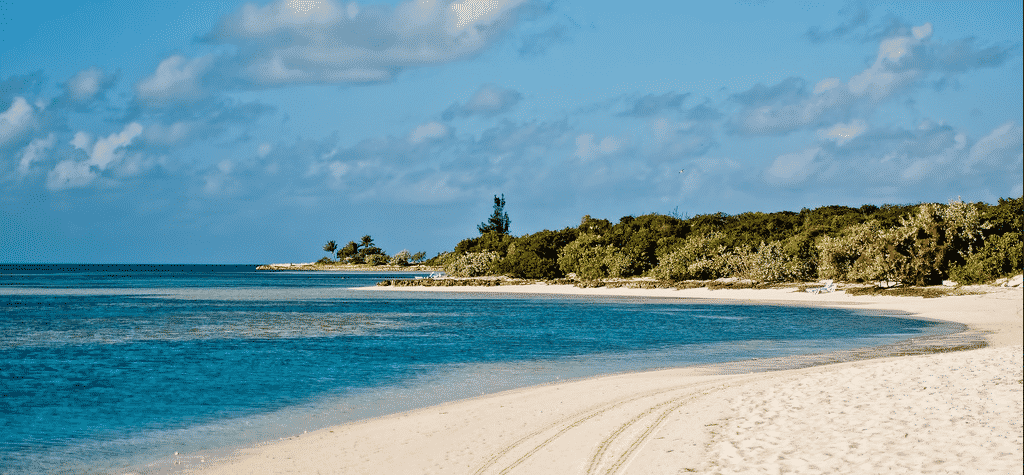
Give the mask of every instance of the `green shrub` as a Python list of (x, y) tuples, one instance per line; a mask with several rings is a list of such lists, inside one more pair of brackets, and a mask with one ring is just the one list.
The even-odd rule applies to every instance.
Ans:
[(989, 237), (982, 248), (968, 257), (964, 265), (950, 267), (949, 277), (960, 284), (975, 284), (989, 282), (1000, 277), (1018, 274), (1024, 271), (1024, 245), (1020, 233), (1008, 232), (1009, 233)]
[(336, 255), (339, 260), (347, 260), (358, 253), (359, 245), (353, 241), (349, 241), (349, 243), (342, 247), (338, 248)]
[(656, 267), (649, 272), (650, 276), (663, 280), (684, 280), (697, 279), (708, 280), (725, 276), (728, 272), (726, 257), (726, 248), (722, 243), (724, 236), (720, 233), (711, 233), (706, 235), (692, 235), (686, 239), (679, 245), (660, 258)]
[(851, 226), (839, 237), (821, 236), (816, 243), (819, 258), (817, 264), (819, 278), (843, 281), (882, 280), (895, 277), (889, 257), (885, 249), (885, 232), (877, 221), (873, 220)]
[(559, 231), (546, 230), (516, 238), (508, 247), (505, 256), (499, 264), (500, 273), (513, 277), (531, 279), (549, 279), (560, 278), (564, 276), (558, 264), (557, 259), (561, 249), (576, 239), (577, 230), (573, 228), (566, 228)]
[(444, 267), (445, 272), (449, 275), (455, 277), (472, 277), (496, 274), (498, 270), (497, 265), (501, 258), (498, 253), (491, 251), (482, 251), (484, 252), (466, 253), (448, 262)]
[(597, 280), (609, 277), (608, 262), (613, 250), (611, 246), (604, 245), (603, 239), (599, 236), (592, 234), (586, 233), (580, 235), (577, 239), (562, 248), (557, 259), (558, 266), (563, 273), (567, 275), (571, 273), (584, 280)]
[(435, 256), (422, 263), (428, 266), (435, 267), (439, 267), (443, 268), (455, 260), (460, 256), (453, 252), (440, 252)]
[(728, 257), (728, 264), (733, 276), (741, 277), (759, 282), (787, 282), (806, 279), (807, 275), (807, 267), (804, 262), (786, 253), (781, 242), (775, 241), (768, 243), (761, 243), (756, 252), (745, 246), (735, 250), (733, 254)]
[(988, 225), (981, 220), (977, 205), (956, 200), (946, 205), (926, 203), (917, 207), (914, 214), (900, 218), (898, 227), (884, 228), (876, 219), (849, 227), (838, 237), (821, 236), (816, 245), (818, 256), (818, 272), (820, 277), (838, 280), (873, 281), (889, 280), (918, 285), (940, 284), (951, 267), (963, 262), (982, 242), (983, 232)]
[(502, 234), (495, 232), (486, 232), (480, 236), (473, 238), (464, 239), (458, 243), (453, 251), (459, 255), (472, 252), (492, 251), (504, 256), (508, 247), (517, 239), (506, 234)]
[(609, 277), (618, 278), (622, 278), (631, 277), (642, 273), (642, 269), (647, 266), (647, 262), (644, 258), (645, 254), (641, 254), (634, 249), (620, 250), (609, 246), (608, 251), (604, 257), (604, 266)]
[(992, 224), (982, 222), (979, 206), (973, 203), (967, 203), (959, 199), (950, 201), (946, 206), (940, 208), (940, 216), (942, 223), (944, 237), (951, 251), (955, 252), (963, 259), (984, 245), (984, 233)]
[(389, 259), (387, 255), (381, 254), (371, 254), (365, 257), (365, 263), (374, 266), (384, 265), (388, 263)]
[(402, 250), (391, 257), (391, 258), (388, 264), (394, 266), (408, 266), (412, 257), (408, 250)]
[(948, 274), (950, 267), (961, 264), (982, 243), (984, 229), (988, 227), (987, 223), (982, 223), (976, 205), (956, 200), (946, 205), (927, 203), (920, 205), (916, 213), (907, 218), (902, 218), (899, 226), (882, 235), (886, 238), (885, 247), (894, 268), (897, 280), (917, 285), (939, 285)]
[(680, 240), (689, 233), (689, 228), (683, 220), (674, 217), (655, 214), (648, 214), (637, 217), (629, 216), (622, 217), (619, 222), (601, 235), (605, 245), (610, 245), (616, 250), (606, 263), (608, 267), (609, 275), (613, 277), (629, 277), (643, 274), (656, 266), (658, 262), (659, 248), (674, 240)]
[(998, 205), (980, 205), (983, 220), (991, 226), (985, 232), (991, 235), (1001, 235), (1011, 232), (1024, 233), (1024, 197), (1019, 197), (1014, 199), (1008, 199), (998, 198)]
[(554, 279), (562, 276), (556, 259), (543, 257), (537, 251), (526, 246), (521, 246), (517, 242), (509, 246), (507, 256), (499, 263), (499, 268), (502, 273), (517, 278), (540, 279)]
[(580, 235), (585, 234), (602, 235), (611, 231), (612, 229), (612, 224), (607, 219), (597, 219), (593, 218), (589, 215), (585, 215), (581, 220), (580, 224), (577, 228), (577, 230)]

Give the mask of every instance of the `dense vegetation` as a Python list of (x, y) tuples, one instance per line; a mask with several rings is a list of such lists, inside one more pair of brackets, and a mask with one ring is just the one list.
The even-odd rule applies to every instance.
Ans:
[(555, 231), (547, 230), (516, 237), (507, 234), (509, 218), (503, 212), (504, 198), (495, 197), (495, 214), (479, 228), (481, 235), (461, 241), (454, 250), (431, 259), (428, 264), (441, 266), (452, 276), (506, 275), (510, 277), (536, 279), (571, 278), (589, 280), (645, 276), (670, 281), (739, 277), (759, 282), (804, 281), (820, 278), (849, 282), (891, 282), (929, 286), (950, 278), (964, 284), (987, 282), (998, 277), (1020, 273), (1024, 264), (1022, 257), (1022, 198), (999, 200), (997, 205), (956, 201), (945, 204), (892, 205), (859, 207), (829, 206), (792, 212), (699, 215), (688, 219), (656, 214), (622, 217), (618, 223), (585, 215), (578, 226)]
[[(359, 243), (351, 241), (346, 245), (339, 248), (336, 242), (332, 240), (327, 242), (323, 247), (324, 251), (337, 257), (336, 261), (328, 257), (322, 258), (316, 262), (323, 265), (340, 264), (364, 264), (374, 266), (384, 265), (399, 266), (406, 266), (423, 262), (425, 255), (424, 251), (413, 254), (406, 250), (401, 251), (392, 256), (388, 256), (383, 250), (374, 245), (372, 236), (364, 235)], [(513, 239), (507, 235), (510, 224), (508, 214), (504, 212), (505, 201), (504, 194), (500, 197), (494, 195), (494, 210), (491, 217), (486, 221), (477, 226), (479, 232), (485, 236), (494, 236), (499, 239)], [(508, 249), (502, 248), (503, 253)]]
[(424, 251), (412, 254), (407, 250), (403, 250), (390, 257), (385, 252), (374, 244), (372, 236), (364, 235), (359, 243), (351, 241), (340, 249), (333, 240), (326, 243), (322, 249), (326, 252), (336, 254), (337, 262), (328, 257), (322, 258), (316, 263), (320, 264), (356, 264), (406, 266), (424, 261), (425, 255)]

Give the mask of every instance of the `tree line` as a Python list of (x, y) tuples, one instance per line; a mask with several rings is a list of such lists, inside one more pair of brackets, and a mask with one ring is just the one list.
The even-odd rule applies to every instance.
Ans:
[(407, 250), (403, 250), (390, 257), (385, 252), (373, 243), (373, 238), (369, 235), (364, 235), (359, 242), (351, 241), (340, 248), (334, 240), (328, 241), (323, 247), (324, 251), (337, 257), (336, 261), (328, 257), (321, 258), (317, 263), (322, 264), (366, 264), (375, 266), (380, 265), (406, 266), (422, 262), (426, 255), (423, 251), (412, 254)]
[(1024, 232), (1022, 198), (998, 200), (998, 204), (970, 203), (957, 200), (944, 204), (833, 206), (771, 213), (751, 212), (734, 215), (716, 213), (687, 218), (657, 214), (622, 217), (617, 223), (584, 215), (578, 226), (517, 236), (510, 236), (504, 198), (495, 196), (495, 213), (477, 228), (481, 235), (460, 241), (451, 252), (443, 253), (426, 263), (442, 267), (451, 276), (505, 275), (510, 277), (534, 279), (574, 278), (581, 280), (644, 277), (673, 281), (738, 277), (760, 282), (805, 281), (824, 278), (847, 282), (890, 282), (931, 286), (949, 278), (963, 284), (981, 283), (1023, 271), (1022, 236)]

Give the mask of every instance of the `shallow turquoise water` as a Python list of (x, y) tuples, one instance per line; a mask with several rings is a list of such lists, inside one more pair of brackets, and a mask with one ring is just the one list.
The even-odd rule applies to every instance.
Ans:
[(910, 337), (947, 331), (938, 323), (839, 309), (704, 303), (665, 299), (571, 298), (520, 295), (446, 294), (351, 290), (387, 278), (411, 278), (413, 274), (384, 274), (256, 272), (254, 266), (0, 266), (0, 473), (111, 472), (144, 468), (176, 452), (193, 453), (269, 440), (324, 426), (480, 394), (561, 379), (608, 373), (829, 351), (889, 343)]

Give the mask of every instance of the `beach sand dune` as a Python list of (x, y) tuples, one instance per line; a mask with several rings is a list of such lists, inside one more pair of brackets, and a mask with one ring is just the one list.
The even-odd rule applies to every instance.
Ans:
[(839, 292), (825, 296), (810, 296), (783, 290), (702, 290), (579, 289), (561, 286), (524, 286), (501, 291), (727, 299), (768, 302), (788, 301), (859, 308), (902, 310), (920, 317), (960, 322), (985, 335), (992, 346), (977, 350), (855, 361), (800, 369), (744, 374), (710, 374), (709, 368), (685, 368), (606, 376), (519, 389), (324, 429), (238, 452), (231, 458), (195, 472), (210, 474), (258, 473), (591, 474), (780, 473), (1021, 473), (1024, 424), (1024, 350), (1021, 332), (1024, 302), (1021, 289), (991, 289), (987, 294), (931, 299), (900, 297), (851, 297)]

